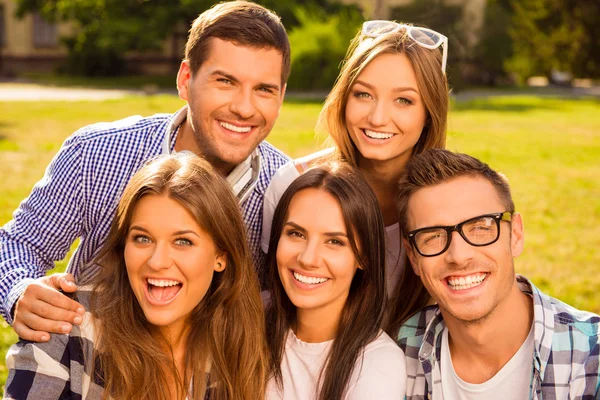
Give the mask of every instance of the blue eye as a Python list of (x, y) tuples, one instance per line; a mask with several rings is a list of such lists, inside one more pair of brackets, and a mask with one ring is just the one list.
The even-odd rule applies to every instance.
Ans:
[(133, 242), (143, 244), (151, 243), (151, 239), (144, 235), (134, 235), (132, 239), (133, 239)]
[(193, 242), (190, 240), (186, 238), (178, 238), (175, 240), (175, 244), (182, 246), (189, 246), (193, 245)]

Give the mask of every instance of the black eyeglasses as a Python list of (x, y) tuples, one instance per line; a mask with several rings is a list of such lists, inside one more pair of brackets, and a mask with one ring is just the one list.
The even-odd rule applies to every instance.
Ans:
[(477, 247), (490, 245), (498, 240), (500, 233), (500, 222), (503, 221), (511, 222), (512, 212), (503, 212), (478, 216), (467, 220), (453, 226), (436, 226), (417, 229), (412, 231), (407, 234), (408, 238), (419, 254), (425, 257), (431, 257), (439, 255), (443, 253), (449, 248), (451, 241), (453, 232), (457, 231), (464, 240), (471, 245)]

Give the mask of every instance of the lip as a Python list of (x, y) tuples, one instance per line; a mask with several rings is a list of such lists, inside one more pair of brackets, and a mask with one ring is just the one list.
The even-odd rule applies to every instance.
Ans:
[[(368, 136), (365, 132), (366, 128), (359, 128), (362, 137), (364, 141), (370, 144), (375, 145), (384, 145), (388, 143), (400, 134), (395, 133), (392, 137), (385, 139), (375, 139)], [(387, 133), (392, 133), (394, 132), (383, 132), (376, 130), (372, 129), (368, 129), (376, 132)]]
[[(290, 278), (294, 285), (298, 288), (302, 290), (307, 291), (315, 290), (322, 287), (330, 281), (330, 278), (323, 276), (305, 273), (304, 271), (300, 272), (301, 271), (296, 271), (292, 269), (288, 269)], [(298, 281), (294, 276), (294, 272), (298, 273), (305, 276), (319, 278), (327, 278), (327, 281), (319, 284), (308, 284)]]
[[(473, 272), (466, 274), (452, 274), (448, 275), (442, 279), (443, 285), (444, 284), (450, 293), (456, 296), (464, 296), (471, 295), (479, 291), (484, 290), (490, 276), (490, 272), (477, 271), (479, 272)], [(456, 290), (451, 288), (448, 282), (448, 277), (465, 277), (470, 275), (479, 274), (477, 273), (486, 274), (485, 279), (478, 285), (471, 288), (460, 290)]]
[[(215, 123), (222, 132), (228, 135), (240, 138), (245, 138), (257, 130), (257, 125), (248, 124), (240, 123), (236, 121), (230, 121), (218, 119), (215, 119)], [(238, 132), (225, 128), (221, 123), (229, 124), (239, 128), (250, 128), (249, 132)]]
[[(151, 277), (143, 277), (142, 280), (142, 284), (145, 297), (147, 302), (152, 305), (161, 307), (166, 306), (175, 301), (178, 297), (182, 291), (183, 287), (183, 283), (178, 280), (164, 277), (159, 278)], [(179, 282), (181, 285), (181, 287), (174, 297), (168, 300), (164, 301), (158, 300), (150, 296), (148, 289), (148, 278), (151, 279), (170, 280)]]

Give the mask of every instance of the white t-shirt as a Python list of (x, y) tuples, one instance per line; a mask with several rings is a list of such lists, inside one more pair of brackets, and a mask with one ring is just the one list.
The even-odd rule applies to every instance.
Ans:
[[(266, 191), (263, 206), (263, 218), (261, 239), (260, 243), (262, 249), (266, 254), (268, 251), (271, 227), (275, 209), (284, 192), (295, 179), (300, 176), (294, 161), (290, 161), (279, 168), (275, 175), (272, 178)], [(405, 250), (401, 243), (399, 223), (385, 227), (386, 245), (386, 277), (388, 296), (391, 297), (395, 290), (404, 267), (405, 255)]]
[[(364, 348), (364, 359), (358, 360), (350, 378), (344, 400), (396, 400), (404, 398), (406, 387), (406, 363), (404, 353), (388, 335), (381, 331), (379, 336)], [(317, 383), (323, 366), (333, 341), (318, 343), (307, 343), (298, 339), (290, 329), (286, 342), (286, 345), (281, 365), (283, 381), (283, 391), (279, 390), (273, 378), (267, 384), (266, 400), (312, 400), (317, 398), (318, 392)]]
[(519, 349), (497, 374), (484, 383), (478, 384), (467, 383), (458, 376), (454, 369), (449, 349), (447, 326), (442, 333), (441, 360), (441, 380), (444, 399), (477, 400), (484, 400), (529, 399), (530, 391), (530, 386), (533, 370), (534, 337), (532, 328), (526, 340)]

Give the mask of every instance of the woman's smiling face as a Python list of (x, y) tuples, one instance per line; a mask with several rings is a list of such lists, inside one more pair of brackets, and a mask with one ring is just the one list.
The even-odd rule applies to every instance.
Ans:
[(151, 194), (143, 197), (139, 200), (133, 212), (125, 244), (124, 257), (129, 280), (133, 291), (148, 321), (176, 335), (183, 331), (188, 316), (204, 297), (210, 286), (215, 271), (223, 271), (226, 266), (226, 256), (217, 250), (211, 237), (197, 222), (191, 213), (179, 203), (166, 195), (157, 195)]
[(329, 315), (332, 320), (338, 319), (348, 296), (351, 284), (358, 267), (358, 263), (349, 242), (340, 204), (337, 199), (324, 190), (309, 188), (296, 193), (290, 203), (287, 215), (277, 248), (276, 257), (279, 274), (283, 286), (290, 300), (298, 309), (309, 310), (319, 309)]
[(383, 54), (373, 59), (362, 71), (350, 89), (345, 111), (346, 126), (352, 140), (363, 159), (379, 161), (392, 161), (406, 163), (412, 154), (413, 148), (418, 141), (426, 123), (427, 113), (421, 97), (414, 70), (407, 56), (401, 53)]

